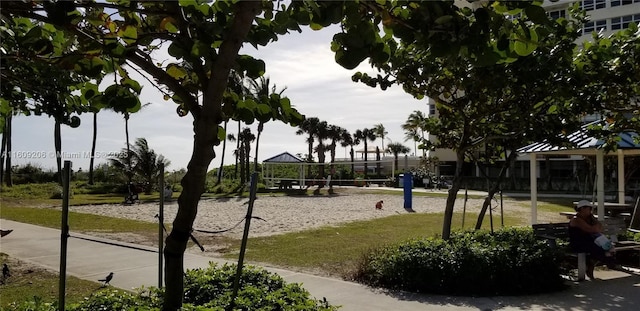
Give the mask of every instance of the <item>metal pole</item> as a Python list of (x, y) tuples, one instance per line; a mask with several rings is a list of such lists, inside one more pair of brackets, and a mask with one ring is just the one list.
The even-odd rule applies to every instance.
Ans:
[(250, 190), (250, 195), (247, 213), (245, 219), (245, 226), (241, 243), (241, 247), (238, 261), (237, 270), (233, 286), (233, 290), (230, 304), (227, 310), (232, 311), (235, 306), (235, 299), (237, 295), (239, 288), (243, 265), (244, 257), (246, 249), (252, 214), (253, 207), (256, 196), (257, 184), (257, 173), (253, 172), (251, 177)]
[(503, 193), (501, 188), (500, 191), (500, 205), (501, 223), (501, 227), (504, 228), (504, 218), (503, 201)]
[(411, 174), (408, 169), (408, 156), (405, 155), (404, 173), (403, 178), (404, 203), (404, 208), (407, 209), (412, 209), (412, 183), (413, 179)]
[(59, 305), (58, 310), (64, 311), (65, 309), (66, 276), (67, 244), (69, 235), (68, 216), (70, 192), (70, 183), (71, 161), (65, 161), (64, 165), (62, 182), (63, 182), (61, 226), (60, 268), (59, 269)]
[(158, 216), (159, 220), (158, 235), (159, 240), (158, 241), (159, 248), (158, 253), (158, 288), (163, 288), (163, 253), (164, 231), (163, 232), (164, 224), (164, 192), (165, 188), (164, 175), (164, 164), (160, 164), (160, 177), (159, 181), (160, 195), (159, 211)]
[(537, 161), (536, 153), (530, 153), (530, 177), (531, 209), (531, 224), (537, 224), (537, 169), (537, 165), (536, 161)]
[(463, 231), (464, 229), (465, 221), (466, 211), (466, 207), (468, 199), (468, 190), (469, 189), (465, 188), (465, 193), (463, 205), (462, 225), (462, 227)]

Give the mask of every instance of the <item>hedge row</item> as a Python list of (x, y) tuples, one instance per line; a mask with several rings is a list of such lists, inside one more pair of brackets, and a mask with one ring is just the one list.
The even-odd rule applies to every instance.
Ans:
[(559, 251), (549, 248), (546, 242), (536, 239), (531, 229), (523, 228), (510, 228), (492, 234), (486, 231), (453, 233), (451, 239), (446, 241), (438, 238), (418, 239), (372, 251), (364, 255), (355, 275), (356, 280), (372, 286), (416, 292), (456, 295), (517, 295), (556, 291), (564, 288), (564, 281), (561, 275), (560, 263), (563, 256)]

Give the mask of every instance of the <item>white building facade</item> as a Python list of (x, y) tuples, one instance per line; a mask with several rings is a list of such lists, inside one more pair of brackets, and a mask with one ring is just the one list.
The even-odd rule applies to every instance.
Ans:
[[(601, 32), (606, 36), (623, 29), (628, 28), (629, 24), (633, 22), (640, 25), (640, 0), (563, 0), (553, 1), (545, 0), (542, 6), (546, 11), (548, 15), (554, 18), (565, 18), (569, 16), (569, 8), (576, 3), (586, 12), (589, 21), (583, 25), (582, 35), (577, 42), (590, 40), (594, 31)], [(544, 170), (544, 175), (550, 174), (557, 175), (575, 175), (578, 170), (584, 169), (583, 156), (567, 156), (553, 159), (538, 167), (538, 176), (542, 175), (540, 171)], [(436, 157), (441, 164), (436, 173), (438, 175), (450, 175), (454, 173), (456, 157), (454, 152), (449, 149), (438, 149), (427, 152), (427, 157)], [(524, 177), (529, 175), (528, 157), (522, 157), (522, 160), (517, 163), (513, 174)], [(429, 98), (428, 107), (428, 116), (438, 116), (435, 100)], [(480, 176), (477, 165), (471, 169), (472, 164), (467, 163), (470, 167), (464, 169), (465, 175)], [(428, 133), (427, 138), (431, 141), (437, 141), (437, 136)], [(456, 3), (461, 6), (469, 6), (465, 0), (457, 0)], [(597, 116), (585, 117), (585, 122), (593, 121)], [(474, 6), (482, 4), (474, 3)]]

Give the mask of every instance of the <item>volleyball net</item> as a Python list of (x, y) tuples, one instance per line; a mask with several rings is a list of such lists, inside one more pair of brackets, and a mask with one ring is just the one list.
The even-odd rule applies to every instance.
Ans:
[(305, 162), (297, 163), (286, 163), (274, 162), (262, 163), (262, 178), (266, 186), (272, 188), (290, 189), (295, 188), (307, 188), (313, 186), (363, 186), (371, 184), (383, 184), (393, 182), (395, 177), (396, 168), (394, 159), (385, 159), (381, 160), (340, 161), (332, 163), (309, 163)]

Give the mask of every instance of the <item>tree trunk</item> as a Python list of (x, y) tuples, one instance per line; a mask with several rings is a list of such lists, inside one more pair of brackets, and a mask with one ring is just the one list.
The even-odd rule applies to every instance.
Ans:
[(354, 179), (355, 177), (355, 164), (353, 162), (355, 161), (353, 145), (352, 145), (350, 149), (350, 154), (351, 162), (351, 178)]
[(240, 147), (241, 143), (240, 141), (241, 127), (241, 123), (238, 119), (238, 129), (236, 143), (236, 153), (235, 164), (234, 175), (234, 179), (238, 179), (238, 172), (240, 161), (240, 152), (241, 154)]
[(250, 143), (248, 140), (245, 145), (245, 151), (244, 156), (245, 154), (245, 168), (246, 166), (245, 172), (246, 176), (245, 177), (245, 181), (248, 182), (250, 181), (251, 170), (250, 159)]
[(318, 177), (319, 179), (323, 179), (325, 174), (325, 168), (324, 164), (325, 160), (325, 147), (323, 143), (324, 142), (320, 142), (317, 148), (319, 166), (318, 167)]
[(129, 138), (129, 131), (128, 127), (129, 113), (125, 112), (124, 116), (125, 122), (125, 134), (126, 138), (127, 158), (127, 177), (128, 185), (131, 185), (133, 175), (133, 171), (131, 158), (131, 154)]
[(7, 187), (13, 187), (12, 178), (11, 164), (12, 152), (12, 117), (13, 117), (12, 113), (9, 113), (6, 119), (5, 124), (5, 131), (3, 136), (6, 136), (6, 153), (4, 179), (5, 183)]
[(365, 160), (364, 167), (364, 174), (365, 184), (368, 177), (368, 149), (367, 140), (365, 137), (364, 142), (364, 162)]
[(442, 238), (447, 241), (450, 237), (454, 206), (457, 194), (462, 185), (463, 180), (461, 175), (462, 169), (462, 165), (464, 162), (464, 151), (459, 151), (459, 150), (455, 152), (457, 157), (456, 161), (456, 165), (454, 177), (452, 183), (452, 187), (449, 189), (446, 203), (443, 224)]
[(7, 117), (3, 117), (5, 122), (3, 125), (3, 131), (0, 149), (0, 189), (2, 188), (4, 179), (4, 166), (6, 158), (6, 146), (7, 138), (6, 125), (6, 121)]
[(244, 161), (244, 152), (245, 154), (244, 142), (240, 143), (240, 148), (238, 152), (238, 161), (240, 168), (240, 184), (243, 185), (247, 180), (245, 179), (246, 177)]
[[(394, 170), (399, 170), (398, 166), (399, 164), (398, 153), (394, 153)], [(395, 171), (393, 171), (392, 174), (393, 177), (395, 177)]]
[(54, 130), (54, 143), (56, 160), (58, 176), (58, 181), (61, 186), (63, 183), (62, 169), (62, 165), (61, 140), (61, 125), (58, 119), (55, 119)]
[[(490, 207), (491, 201), (496, 193), (499, 191), (501, 181), (503, 180), (506, 174), (507, 170), (517, 158), (517, 152), (511, 152), (507, 157), (504, 162), (500, 172), (496, 181), (492, 184), (488, 190), (488, 194), (484, 201), (476, 223), (475, 230), (481, 229), (484, 217), (485, 217), (487, 209)], [(489, 180), (488, 176), (485, 177)]]
[(255, 148), (254, 167), (254, 172), (258, 172), (258, 150), (260, 137), (263, 130), (264, 123), (260, 122), (257, 129), (256, 142)]
[(381, 165), (380, 161), (381, 159), (380, 154), (380, 150), (376, 145), (376, 159), (378, 162), (376, 164), (376, 176), (379, 177), (380, 175), (381, 169)]
[(94, 165), (95, 153), (97, 134), (97, 112), (93, 112), (93, 132), (92, 143), (91, 154), (89, 172), (89, 184), (92, 185), (94, 184)]
[[(313, 145), (314, 139), (313, 141), (313, 137), (310, 133), (310, 136), (308, 140), (308, 154), (307, 159), (308, 163), (312, 163), (313, 161)], [(313, 177), (312, 172), (312, 167), (310, 164), (308, 167), (308, 174), (309, 178), (312, 178)]]
[(198, 203), (205, 188), (207, 170), (210, 163), (215, 158), (214, 147), (218, 141), (217, 130), (220, 123), (222, 114), (221, 109), (222, 98), (227, 85), (227, 80), (233, 61), (237, 56), (239, 50), (251, 27), (254, 18), (260, 13), (261, 1), (243, 1), (235, 4), (236, 8), (234, 19), (231, 26), (228, 30), (227, 38), (222, 44), (219, 49), (218, 57), (212, 69), (211, 78), (203, 96), (202, 114), (194, 120), (194, 141), (193, 152), (184, 177), (181, 182), (183, 189), (178, 199), (179, 208), (170, 233), (166, 240), (166, 245), (164, 250), (165, 262), (165, 290), (163, 311), (178, 311), (182, 306), (184, 283), (184, 254), (197, 212)]
[(221, 157), (221, 161), (217, 176), (216, 185), (219, 185), (221, 182), (223, 171), (225, 154), (226, 150), (226, 144), (227, 138), (226, 140), (227, 127), (228, 121), (225, 121), (224, 124), (225, 138), (223, 141), (222, 152)]

